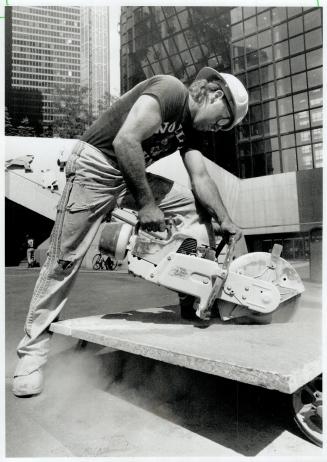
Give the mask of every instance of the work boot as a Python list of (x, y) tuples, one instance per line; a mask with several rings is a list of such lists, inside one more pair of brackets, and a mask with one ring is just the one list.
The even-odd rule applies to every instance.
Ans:
[(18, 397), (28, 397), (42, 393), (43, 387), (43, 374), (41, 370), (37, 369), (29, 374), (22, 376), (15, 376), (13, 380), (13, 385), (12, 390), (14, 395)]
[(195, 311), (194, 306), (195, 297), (183, 293), (179, 293), (180, 308), (181, 318), (187, 320), (199, 320), (199, 319), (196, 315)]

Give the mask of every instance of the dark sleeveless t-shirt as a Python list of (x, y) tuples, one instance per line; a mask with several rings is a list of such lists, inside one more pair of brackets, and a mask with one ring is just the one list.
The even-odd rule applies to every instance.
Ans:
[(187, 134), (191, 132), (191, 124), (187, 101), (188, 101), (188, 91), (184, 85), (175, 77), (167, 75), (157, 75), (138, 84), (132, 89), (126, 93), (105, 112), (99, 118), (86, 132), (81, 139), (95, 147), (115, 161), (115, 153), (112, 144), (119, 130), (123, 124), (130, 110), (138, 98), (142, 95), (152, 95), (158, 102), (160, 107), (162, 119), (162, 124), (156, 132), (150, 137), (142, 142), (142, 147), (144, 152), (146, 167), (161, 158), (173, 153), (177, 150), (185, 151)]

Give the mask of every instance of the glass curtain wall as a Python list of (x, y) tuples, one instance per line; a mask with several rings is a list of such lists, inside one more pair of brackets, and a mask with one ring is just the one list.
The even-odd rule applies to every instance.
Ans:
[(322, 167), (322, 8), (244, 7), (231, 8), (219, 7), (123, 7), (121, 19), (121, 57), (122, 93), (140, 81), (156, 74), (173, 74), (188, 85), (201, 67), (208, 65), (222, 72), (232, 72), (243, 81), (249, 92), (250, 102), (248, 114), (241, 125), (231, 132), (202, 136), (202, 148), (216, 162), (242, 178)]
[(232, 69), (248, 88), (250, 97), (250, 107), (247, 117), (237, 129), (239, 170), (239, 176), (243, 178), (285, 172), (308, 169), (322, 166), (322, 26), (322, 8), (249, 8), (238, 7), (231, 10), (231, 21)]

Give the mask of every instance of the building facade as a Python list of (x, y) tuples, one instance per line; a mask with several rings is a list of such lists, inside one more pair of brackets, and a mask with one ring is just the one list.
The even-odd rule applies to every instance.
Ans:
[[(29, 94), (33, 100), (33, 94), (42, 95), (42, 116), (40, 124), (46, 126), (52, 122), (55, 114), (53, 110), (54, 86), (63, 84), (68, 85), (80, 85), (80, 7), (49, 6), (29, 7), (14, 6), (6, 8), (6, 105), (13, 120), (21, 115), (30, 118), (29, 107), (18, 101), (17, 94), (22, 93), (25, 101)], [(17, 95), (14, 99), (11, 94)], [(36, 99), (35, 104), (40, 102)]]
[[(322, 167), (322, 8), (218, 7), (123, 7), (121, 21), (121, 54), (122, 92), (126, 91), (138, 82), (155, 74), (161, 73), (175, 75), (187, 84), (191, 82), (200, 68), (207, 65), (223, 72), (233, 72), (244, 84), (249, 92), (249, 113), (235, 132), (237, 166), (232, 172), (243, 178)], [(220, 149), (220, 133), (213, 148)]]
[(243, 82), (249, 91), (250, 103), (248, 115), (237, 128), (237, 153), (239, 161), (239, 176), (243, 178), (294, 171), (301, 171), (322, 166), (322, 106), (323, 102), (322, 89), (322, 8), (265, 8), (235, 8), (231, 10), (231, 34), (232, 70)]
[[(275, 242), (282, 244), (286, 258), (309, 258), (311, 237), (314, 231), (317, 240), (321, 239), (322, 211), (322, 85), (322, 7), (280, 7), (185, 7), (123, 7), (121, 18), (121, 89), (123, 93), (142, 80), (159, 73), (174, 75), (188, 85), (203, 66), (210, 66), (222, 72), (232, 72), (243, 82), (249, 93), (249, 111), (242, 123), (232, 131), (202, 135), (202, 153), (241, 179), (294, 172), (298, 192), (299, 232), (278, 234), (270, 227), (266, 232), (253, 230), (252, 235), (246, 236), (250, 250), (269, 250)], [(270, 204), (276, 208), (283, 204)]]
[(110, 54), (109, 27), (109, 7), (81, 7), (81, 85), (88, 88), (88, 109), (95, 117), (99, 115), (99, 100), (103, 99), (106, 93), (110, 94), (109, 64)]

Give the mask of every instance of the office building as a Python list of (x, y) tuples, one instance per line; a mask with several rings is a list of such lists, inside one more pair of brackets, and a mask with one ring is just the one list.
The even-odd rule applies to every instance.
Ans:
[(110, 92), (109, 67), (110, 46), (109, 37), (109, 7), (81, 7), (81, 85), (88, 88), (88, 110), (96, 117), (99, 113), (99, 100), (102, 100), (105, 94)]
[(15, 6), (6, 8), (6, 105), (13, 120), (17, 120), (18, 116), (33, 118), (29, 108), (30, 104), (26, 105), (22, 102), (17, 102), (17, 94), (24, 93), (22, 100), (28, 97), (33, 101), (33, 94), (36, 94), (35, 102), (32, 106), (38, 105), (40, 93), (42, 97), (42, 118), (39, 124), (46, 126), (52, 122), (55, 115), (53, 107), (54, 97), (54, 86), (62, 84), (68, 85), (80, 85), (80, 7), (48, 6), (35, 6), (27, 7)]

